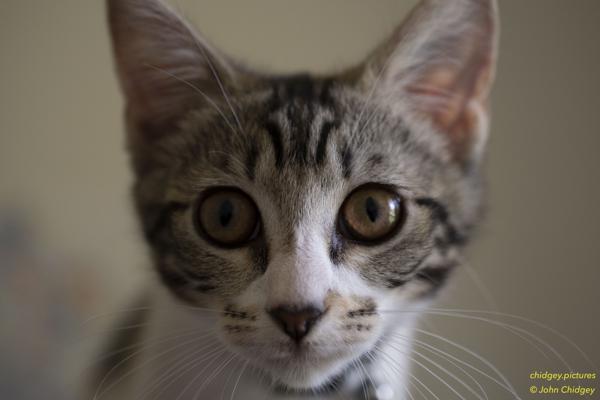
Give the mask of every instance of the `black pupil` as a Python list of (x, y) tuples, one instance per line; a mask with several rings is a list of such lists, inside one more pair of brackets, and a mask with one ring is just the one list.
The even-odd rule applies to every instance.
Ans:
[(230, 200), (224, 200), (221, 204), (219, 208), (219, 221), (221, 225), (222, 226), (226, 228), (230, 223), (233, 217), (234, 209), (234, 207)]
[(366, 210), (367, 215), (370, 220), (370, 221), (374, 223), (377, 219), (379, 215), (379, 208), (376, 201), (371, 197), (368, 197), (365, 202)]

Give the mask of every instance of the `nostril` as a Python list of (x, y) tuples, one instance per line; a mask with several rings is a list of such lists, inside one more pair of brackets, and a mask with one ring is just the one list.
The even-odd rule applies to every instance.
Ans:
[(289, 306), (281, 306), (276, 308), (271, 309), (269, 313), (273, 319), (288, 336), (298, 343), (305, 337), (323, 314), (323, 309), (313, 306), (301, 308), (297, 308)]

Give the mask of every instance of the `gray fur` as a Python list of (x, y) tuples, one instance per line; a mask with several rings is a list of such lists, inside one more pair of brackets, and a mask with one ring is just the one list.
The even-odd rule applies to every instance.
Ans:
[[(120, 74), (128, 100), (129, 143), (136, 175), (134, 198), (159, 277), (178, 299), (193, 305), (216, 304), (223, 312), (220, 325), (234, 350), (251, 356), (251, 337), (270, 323), (260, 304), (299, 304), (316, 299), (339, 311), (339, 330), (357, 343), (384, 340), (383, 316), (379, 314), (377, 301), (370, 295), (345, 295), (332, 287), (318, 291), (314, 283), (344, 275), (360, 281), (364, 291), (402, 297), (405, 304), (416, 304), (435, 293), (460, 260), (461, 249), (468, 241), (480, 216), (482, 198), (480, 159), (487, 128), (485, 101), (492, 80), (495, 51), (494, 21), (495, 3), (486, 0), (426, 1), (405, 24), (361, 66), (340, 74), (318, 77), (309, 75), (275, 76), (252, 73), (219, 54), (157, 0), (148, 1), (141, 13), (139, 0), (111, 0), (109, 6)], [(260, 213), (262, 227), (257, 239), (237, 249), (218, 248), (205, 241), (194, 228), (194, 212), (203, 191), (220, 186), (239, 188), (254, 200)], [(346, 239), (338, 230), (338, 209), (351, 191), (366, 183), (381, 183), (401, 195), (406, 220), (397, 234), (379, 245), (369, 246)], [(172, 40), (162, 56), (153, 50), (145, 96), (162, 96), (167, 86), (168, 107), (159, 101), (151, 102), (151, 110), (139, 102), (138, 81), (131, 83), (131, 69), (138, 71), (148, 49), (129, 56), (124, 51), (142, 44), (129, 42), (122, 32), (131, 14), (143, 22), (150, 17), (155, 30), (163, 17)], [(444, 60), (454, 67), (460, 62), (474, 81), (465, 86), (454, 86), (454, 92), (430, 95), (429, 86), (439, 83), (437, 72)], [(303, 367), (291, 368), (274, 379), (287, 388), (303, 388), (316, 379), (304, 377)], [(138, 39), (144, 35), (144, 25), (134, 21), (127, 29)], [(248, 301), (249, 292), (267, 299)], [(187, 47), (184, 52), (171, 49), (177, 44)], [(192, 65), (172, 65), (179, 59)], [(458, 123), (447, 125), (448, 114)], [(461, 75), (457, 85), (466, 84)]]
[[(196, 195), (209, 187), (234, 185), (245, 189), (259, 205), (266, 220), (280, 221), (278, 226), (265, 226), (267, 247), (275, 250), (293, 243), (294, 229), (310, 208), (317, 207), (329, 197), (332, 205), (339, 204), (353, 188), (367, 182), (379, 182), (403, 188), (414, 225), (377, 249), (365, 249), (348, 243), (339, 256), (349, 265), (354, 253), (367, 254), (370, 260), (356, 265), (367, 279), (386, 287), (390, 280), (399, 281), (407, 274), (415, 274), (416, 264), (434, 248), (435, 221), (429, 209), (416, 204), (415, 200), (422, 197), (433, 197), (447, 208), (452, 220), (465, 238), (478, 213), (471, 211), (479, 206), (474, 200), (479, 190), (480, 177), (474, 172), (464, 173), (460, 166), (435, 154), (434, 145), (429, 146), (401, 119), (391, 117), (383, 110), (368, 110), (368, 124), (357, 129), (357, 117), (364, 106), (359, 92), (344, 83), (330, 88), (334, 107), (323, 105), (313, 99), (281, 99), (282, 107), (273, 113), (265, 113), (261, 107), (274, 96), (275, 89), (248, 96), (234, 106), (245, 130), (231, 132), (221, 121), (222, 117), (210, 110), (191, 115), (185, 122), (185, 132), (179, 138), (167, 137), (161, 147), (167, 166), (157, 165), (156, 170), (138, 180), (136, 197), (143, 220), (155, 220), (154, 214), (163, 211), (156, 204), (168, 204), (175, 201), (193, 206)], [(251, 251), (242, 251), (248, 262), (236, 265), (202, 245), (193, 231), (187, 231), (181, 219), (189, 218), (191, 213), (185, 212), (170, 220), (162, 233), (168, 244), (157, 248), (156, 256), (167, 263), (178, 262), (202, 275), (205, 270), (215, 284), (215, 292), (233, 294), (235, 288), (241, 289), (256, 276), (248, 266), (252, 261)], [(337, 121), (329, 136), (323, 163), (316, 163), (318, 136), (323, 124)], [(276, 149), (265, 128), (265, 121), (279, 125), (283, 150), (283, 164), (278, 168)], [(460, 184), (466, 192), (459, 194), (472, 200), (469, 214), (463, 215), (455, 190)], [(145, 198), (141, 187), (160, 184), (164, 197)], [(336, 207), (329, 210), (331, 216), (322, 226), (331, 238), (335, 235)], [(304, 126), (298, 128), (289, 113), (309, 114), (310, 108), (312, 119), (303, 119)], [(246, 169), (251, 168), (245, 161), (254, 150), (256, 155), (252, 180), (248, 177)], [(352, 152), (351, 173), (345, 176), (343, 152)], [(384, 160), (375, 166), (370, 162), (376, 155)], [(155, 183), (156, 175), (164, 177), (160, 183)], [(444, 259), (442, 263), (452, 264), (455, 260)]]

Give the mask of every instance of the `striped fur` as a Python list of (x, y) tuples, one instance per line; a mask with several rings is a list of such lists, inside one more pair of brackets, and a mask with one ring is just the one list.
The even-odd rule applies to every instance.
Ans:
[[(336, 200), (340, 201), (345, 193), (364, 182), (380, 182), (407, 189), (407, 200), (415, 219), (414, 234), (404, 232), (377, 251), (369, 253), (370, 261), (359, 265), (364, 277), (384, 287), (396, 287), (416, 277), (415, 270), (426, 267), (425, 258), (432, 252), (452, 254), (449, 249), (466, 244), (477, 213), (477, 205), (473, 204), (467, 219), (463, 219), (458, 208), (451, 203), (462, 199), (444, 198), (444, 190), (454, 195), (452, 180), (466, 179), (459, 167), (447, 162), (425, 143), (400, 119), (391, 119), (382, 111), (376, 109), (364, 111), (370, 116), (370, 125), (356, 127), (363, 104), (355, 91), (347, 85), (305, 75), (288, 79), (278, 78), (256, 96), (258, 100), (249, 99), (236, 105), (245, 132), (230, 132), (215, 113), (198, 113), (188, 124), (194, 126), (193, 135), (166, 139), (162, 150), (170, 169), (169, 156), (177, 160), (173, 171), (159, 169), (140, 178), (136, 188), (136, 197), (147, 237), (153, 247), (160, 273), (167, 284), (177, 292), (189, 286), (183, 277), (188, 276), (215, 284), (203, 284), (192, 289), (225, 294), (237, 286), (241, 288), (257, 275), (244, 270), (228, 277), (244, 277), (246, 282), (224, 282), (223, 271), (235, 272), (214, 265), (227, 265), (227, 261), (196, 246), (196, 234), (178, 228), (180, 220), (189, 216), (194, 204), (194, 196), (215, 182), (252, 186), (251, 192), (268, 194), (274, 216), (282, 222), (278, 229), (281, 237), (292, 238), (294, 228), (302, 214), (307, 193), (316, 193), (317, 199), (328, 191), (341, 193)], [(333, 219), (330, 223), (332, 263), (339, 264), (361, 248), (346, 242), (333, 230)], [(251, 246), (249, 257), (257, 274), (268, 266), (269, 240), (265, 236), (261, 242)], [(150, 198), (145, 198), (144, 187), (165, 184), (156, 177), (171, 176), (170, 188), (164, 191), (176, 193), (176, 198), (163, 197), (158, 205), (155, 193), (149, 193)], [(469, 199), (474, 199), (479, 189), (479, 180), (476, 174), (470, 174), (474, 187), (467, 187)], [(456, 259), (441, 257), (437, 268), (456, 264)], [(400, 170), (393, 160), (400, 160), (406, 166)], [(427, 196), (438, 191), (436, 200)], [(267, 103), (268, 108), (255, 112)], [(284, 210), (299, 210), (290, 213)]]
[[(487, 132), (487, 100), (495, 58), (495, 2), (488, 0), (424, 1), (401, 27), (360, 66), (341, 74), (276, 76), (251, 72), (214, 50), (182, 20), (159, 0), (109, 0), (109, 11), (118, 67), (128, 104), (128, 135), (136, 178), (133, 196), (159, 279), (174, 296), (176, 304), (212, 307), (222, 311), (217, 338), (234, 354), (248, 360), (274, 383), (273, 396), (338, 387), (360, 372), (349, 367), (354, 359), (372, 359), (374, 346), (385, 348), (390, 333), (400, 330), (410, 334), (416, 315), (397, 319), (379, 311), (388, 308), (422, 307), (444, 284), (454, 268), (460, 264), (461, 253), (481, 216), (481, 155)], [(234, 187), (246, 193), (256, 204), (260, 214), (260, 231), (247, 245), (233, 249), (216, 248), (195, 231), (194, 214), (201, 194), (216, 187)], [(339, 210), (346, 196), (359, 186), (376, 183), (396, 192), (402, 200), (404, 223), (395, 235), (380, 244), (368, 245), (347, 239), (338, 227)], [(270, 307), (299, 307), (321, 303), (327, 312), (307, 340), (304, 359), (296, 358), (287, 340), (267, 314)], [(375, 359), (371, 368), (375, 387), (383, 378), (375, 372), (386, 361)], [(279, 355), (276, 364), (265, 355), (273, 350)], [(156, 28), (166, 30), (161, 40)], [(311, 346), (319, 344), (318, 358)], [(349, 394), (357, 388), (348, 382)], [(140, 62), (149, 66), (140, 72)]]

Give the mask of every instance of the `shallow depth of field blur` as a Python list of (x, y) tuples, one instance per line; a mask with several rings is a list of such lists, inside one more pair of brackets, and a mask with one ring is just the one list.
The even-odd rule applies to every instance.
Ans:
[[(124, 147), (121, 99), (113, 69), (102, 1), (3, 0), (0, 4), (0, 356), (0, 400), (78, 400), (77, 389), (90, 365), (99, 357), (98, 348), (118, 319), (113, 312), (132, 306), (129, 301), (149, 279), (154, 279), (130, 204), (129, 187), (132, 180)], [(594, 0), (501, 0), (502, 36), (498, 77), (493, 96), (493, 117), (487, 169), (490, 189), (488, 218), (470, 252), (468, 265), (459, 272), (439, 302), (438, 307), (493, 310), (532, 318), (561, 332), (577, 343), (590, 360), (600, 365), (600, 324), (598, 316), (600, 272), (600, 180), (600, 73), (600, 3)], [(400, 21), (416, 0), (379, 0), (288, 1), (178, 0), (174, 1), (213, 43), (239, 59), (276, 71), (337, 69), (358, 61)], [(482, 321), (439, 316), (428, 318), (423, 327), (472, 348), (502, 370), (525, 399), (530, 385), (529, 374), (535, 370), (561, 372), (569, 368), (550, 350), (538, 342), (536, 347), (509, 329)], [(575, 348), (560, 337), (525, 320), (501, 319), (542, 337), (576, 372), (588, 372), (594, 369)], [(414, 370), (443, 400), (456, 398), (447, 387), (421, 368)], [(491, 399), (510, 398), (496, 383), (479, 376)], [(476, 365), (477, 361), (439, 342), (433, 343)], [(465, 399), (477, 398), (462, 388)], [(454, 387), (461, 386), (445, 374)]]

